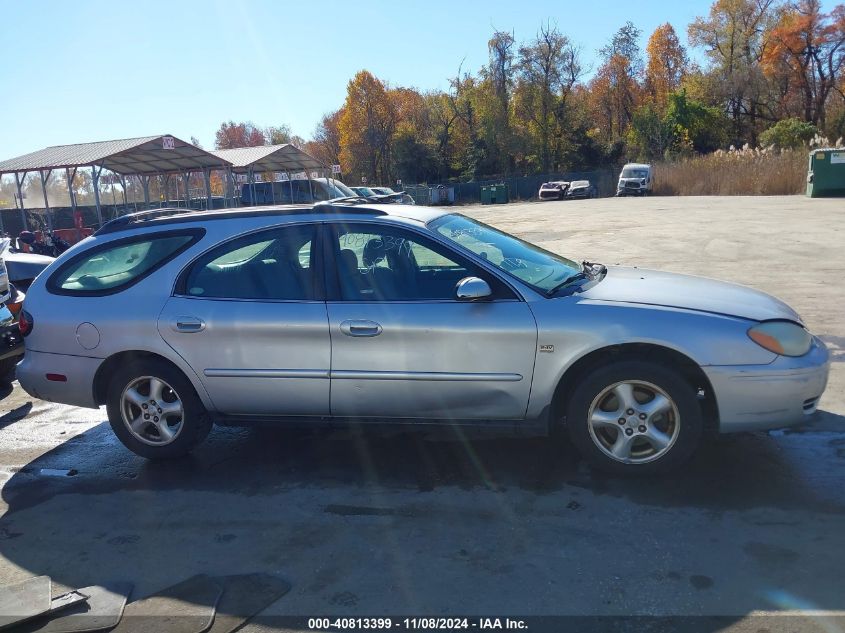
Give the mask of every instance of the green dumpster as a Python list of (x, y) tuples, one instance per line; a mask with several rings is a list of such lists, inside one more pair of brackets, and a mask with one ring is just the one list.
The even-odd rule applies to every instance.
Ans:
[(485, 185), (480, 188), (480, 192), (481, 202), (483, 205), (492, 203), (493, 193), (493, 186)]
[(829, 148), (827, 149), (817, 149), (810, 152), (807, 180), (807, 197), (830, 197), (845, 196), (845, 148)]

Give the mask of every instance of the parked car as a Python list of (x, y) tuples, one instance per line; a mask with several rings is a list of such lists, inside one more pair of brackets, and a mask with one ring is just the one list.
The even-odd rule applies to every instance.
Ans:
[(285, 181), (246, 183), (241, 186), (241, 204), (245, 206), (277, 204), (303, 204), (340, 198), (351, 197), (356, 195), (351, 189), (337, 179), (315, 178), (310, 180), (306, 179)]
[(9, 239), (1, 239), (0, 244), (0, 386), (8, 386), (15, 378), (15, 368), (23, 354), (24, 348), (23, 339), (18, 326), (17, 316), (25, 295), (11, 284), (2, 254), (8, 250)]
[(617, 187), (617, 196), (634, 195), (648, 195), (652, 193), (653, 189), (653, 173), (652, 166), (647, 164), (629, 163), (622, 168)]
[(597, 197), (597, 192), (596, 187), (587, 180), (579, 180), (570, 182), (565, 194), (565, 199), (593, 198)]
[(15, 249), (11, 244), (10, 240), (2, 240), (0, 244), (0, 256), (4, 260), (8, 274), (9, 281), (20, 291), (25, 291), (38, 274), (45, 269), (54, 261), (56, 257), (25, 252)]
[(570, 185), (569, 181), (550, 181), (542, 184), (539, 190), (538, 197), (541, 200), (563, 200)]
[(357, 186), (351, 188), (355, 193), (371, 202), (384, 203), (416, 204), (413, 198), (409, 195), (403, 192), (396, 192), (389, 188), (377, 187), (370, 188), (370, 187)]
[(621, 473), (651, 472), (676, 467), (692, 455), (704, 433), (776, 428), (806, 420), (814, 411), (827, 383), (830, 355), (822, 342), (806, 330), (799, 315), (779, 299), (746, 287), (704, 278), (569, 260), (463, 215), (431, 207), (347, 202), (286, 209), (258, 208), (157, 217), (151, 212), (124, 217), (105, 225), (94, 237), (56, 260), (31, 286), (20, 322), (28, 350), (18, 369), (19, 383), (33, 397), (90, 408), (105, 404), (113, 431), (129, 449), (150, 459), (182, 456), (204, 439), (213, 423), (234, 424), (340, 421), (481, 426), (536, 433), (565, 428), (580, 451), (597, 466)]

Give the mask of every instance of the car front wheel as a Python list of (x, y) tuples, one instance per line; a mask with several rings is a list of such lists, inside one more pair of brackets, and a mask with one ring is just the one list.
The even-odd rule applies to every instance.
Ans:
[(142, 360), (129, 363), (116, 372), (109, 385), (107, 397), (107, 409), (110, 425), (117, 436), (130, 451), (149, 459), (164, 459), (180, 457), (188, 453), (206, 437), (212, 426), (211, 419), (190, 382), (178, 369), (161, 360)]
[(664, 472), (680, 466), (692, 455), (699, 443), (703, 427), (703, 418), (695, 389), (679, 374), (652, 361), (621, 361), (592, 370), (576, 386), (569, 400), (566, 412), (566, 425), (573, 443), (593, 465), (607, 471), (624, 474)]

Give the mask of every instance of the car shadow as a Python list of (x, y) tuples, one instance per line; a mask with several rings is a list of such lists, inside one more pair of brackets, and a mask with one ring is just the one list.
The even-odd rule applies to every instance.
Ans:
[[(190, 457), (170, 462), (150, 462), (134, 456), (119, 444), (105, 422), (74, 437), (16, 470), (5, 484), (1, 495), (9, 510), (0, 520), (0, 555), (35, 575), (46, 572), (57, 582), (73, 587), (94, 583), (90, 556), (118, 576), (144, 566), (131, 556), (121, 559), (89, 553), (104, 542), (121, 550), (148, 536), (141, 533), (110, 534), (112, 527), (101, 512), (86, 512), (86, 505), (98, 499), (131, 498), (130, 510), (148, 523), (166, 522), (168, 499), (213, 499), (206, 506), (191, 500), (191, 521), (210, 529), (217, 544), (230, 537), (222, 526), (242, 523), (266, 511), (266, 498), (305, 489), (322, 513), (341, 517), (360, 516), (415, 517), (415, 513), (427, 513), (426, 495), (452, 489), (500, 497), (503, 505), (520, 506), (526, 496), (577, 510), (586, 498), (613, 497), (641, 506), (703, 510), (712, 514), (762, 508), (842, 514), (845, 510), (845, 439), (839, 434), (798, 433), (755, 433), (730, 435), (706, 442), (691, 462), (675, 473), (650, 477), (613, 477), (594, 470), (580, 459), (568, 441), (562, 439), (497, 437), (453, 427), (432, 432), (359, 427), (337, 429), (217, 428)], [(157, 560), (180, 559), (180, 543), (154, 537)], [(416, 502), (398, 508), (390, 500), (395, 492), (411, 492)], [(366, 491), (374, 502), (362, 504), (353, 491)], [(204, 556), (190, 572), (204, 571)], [(824, 412), (841, 424), (845, 417)], [(822, 473), (827, 485), (817, 486)], [(236, 568), (240, 572), (265, 570)]]

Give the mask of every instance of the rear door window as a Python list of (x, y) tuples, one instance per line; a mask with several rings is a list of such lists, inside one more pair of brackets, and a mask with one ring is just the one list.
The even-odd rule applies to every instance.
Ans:
[(315, 300), (317, 280), (312, 266), (316, 226), (306, 225), (271, 229), (246, 235), (222, 244), (203, 256), (192, 265), (177, 285), (177, 293), (197, 298), (216, 299), (240, 299), (264, 301), (304, 301)]
[(151, 235), (125, 240), (118, 240), (114, 244), (92, 249), (72, 259), (58, 270), (48, 282), (48, 288), (53, 292), (64, 294), (95, 295), (113, 293), (131, 285), (152, 272), (197, 241), (203, 232), (199, 231), (184, 232)]

